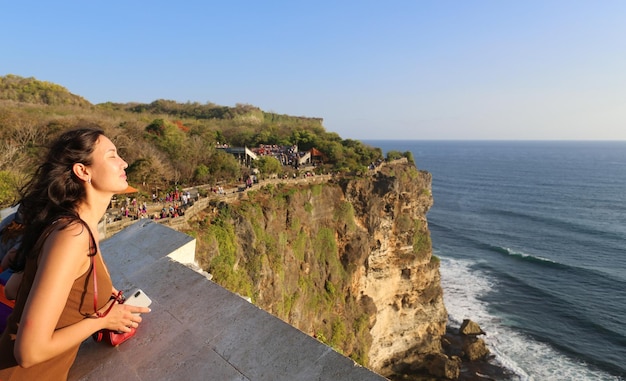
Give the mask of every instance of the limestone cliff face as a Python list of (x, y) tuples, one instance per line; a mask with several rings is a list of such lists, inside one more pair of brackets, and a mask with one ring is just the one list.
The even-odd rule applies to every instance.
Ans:
[(396, 161), (366, 175), (338, 178), (313, 184), (271, 185), (249, 192), (234, 203), (217, 202), (196, 228), (198, 239), (198, 259), (219, 284), (252, 298), (254, 303), (383, 375), (395, 373), (406, 363), (417, 364), (429, 354), (441, 352), (440, 339), (445, 333), (447, 315), (443, 302), (438, 261), (432, 254), (426, 214), (432, 203), (430, 174), (416, 169), (414, 165), (404, 161)]
[(374, 323), (371, 329), (372, 343), (370, 350), (370, 367), (385, 374), (389, 373), (390, 366), (399, 360), (432, 352), (440, 352), (440, 338), (445, 332), (447, 316), (443, 301), (438, 262), (433, 259), (427, 222), (426, 213), (432, 205), (431, 186), (431, 175), (426, 172), (413, 172), (413, 166), (405, 162), (384, 166), (373, 178), (349, 182), (346, 187), (346, 196), (355, 206), (356, 212), (370, 236), (370, 252), (366, 262), (355, 278), (356, 285), (361, 295), (371, 297), (377, 309)]

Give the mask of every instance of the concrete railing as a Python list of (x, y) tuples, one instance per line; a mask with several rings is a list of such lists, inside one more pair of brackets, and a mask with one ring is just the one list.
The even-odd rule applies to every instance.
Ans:
[(115, 286), (123, 290), (141, 288), (152, 300), (151, 313), (142, 315), (143, 321), (134, 337), (116, 348), (88, 339), (82, 344), (68, 380), (102, 380), (106, 379), (131, 381), (176, 380), (255, 381), (332, 380), (359, 381), (385, 381), (383, 377), (363, 367), (324, 344), (209, 280), (207, 274), (200, 271), (194, 263), (195, 239), (153, 221), (143, 219), (100, 244)]

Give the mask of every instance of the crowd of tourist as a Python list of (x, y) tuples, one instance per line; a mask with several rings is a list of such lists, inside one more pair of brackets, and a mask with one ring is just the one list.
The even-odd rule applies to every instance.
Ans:
[(298, 145), (286, 146), (264, 144), (260, 144), (259, 147), (250, 149), (255, 153), (260, 156), (271, 156), (277, 159), (282, 165), (287, 166), (295, 166), (299, 165), (299, 160), (306, 152), (298, 152)]
[[(116, 205), (118, 202), (112, 203), (110, 212), (111, 216), (108, 222), (119, 221), (125, 218), (139, 219), (148, 218), (157, 220), (167, 218), (176, 218), (184, 215), (186, 209), (192, 205), (198, 196), (194, 200), (189, 191), (181, 191), (177, 188), (171, 192), (167, 192), (162, 196), (158, 195), (156, 192), (152, 194), (152, 203), (150, 206), (146, 201), (140, 202), (135, 198), (127, 197), (119, 202), (119, 207)], [(162, 207), (158, 211), (158, 206)]]

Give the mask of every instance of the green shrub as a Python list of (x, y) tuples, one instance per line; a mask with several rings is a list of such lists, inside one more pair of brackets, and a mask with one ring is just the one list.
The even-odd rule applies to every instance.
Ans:
[(330, 345), (336, 350), (341, 353), (341, 349), (346, 342), (347, 337), (345, 324), (341, 318), (337, 318), (332, 324), (331, 331)]
[(348, 231), (353, 232), (356, 228), (353, 205), (348, 201), (343, 201), (338, 207), (335, 211), (334, 218), (342, 225), (347, 227)]
[(304, 204), (304, 208), (307, 213), (312, 213), (313, 209), (313, 205), (309, 202), (307, 202)]
[(323, 184), (315, 184), (309, 189), (311, 190), (311, 194), (313, 197), (317, 197), (321, 195), (323, 190)]
[(326, 280), (325, 282), (325, 286), (324, 287), (327, 293), (328, 298), (330, 299), (334, 299), (336, 295), (336, 290), (334, 285), (330, 281)]
[(394, 150), (390, 150), (392, 151), (388, 151), (386, 157), (388, 161), (398, 160), (399, 159), (403, 157), (401, 152)]
[(0, 205), (10, 205), (17, 201), (18, 195), (18, 189), (17, 178), (15, 174), (11, 172), (7, 171), (0, 171)]
[(428, 230), (424, 228), (424, 224), (419, 220), (415, 220), (415, 232), (413, 238), (413, 253), (420, 255), (430, 253), (432, 246), (430, 235)]
[(412, 218), (407, 214), (405, 213), (401, 213), (397, 216), (396, 221), (396, 228), (401, 232), (406, 232), (408, 231), (414, 226)]
[(305, 261), (305, 252), (307, 240), (307, 236), (305, 232), (303, 231), (298, 232), (298, 233), (296, 238), (292, 244), (292, 250), (294, 254), (295, 258), (296, 258), (301, 261)]

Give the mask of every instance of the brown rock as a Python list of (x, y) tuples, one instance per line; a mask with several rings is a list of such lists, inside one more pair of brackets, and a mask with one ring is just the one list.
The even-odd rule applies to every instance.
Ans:
[(477, 339), (473, 340), (464, 343), (463, 351), (468, 360), (473, 361), (479, 360), (484, 358), (490, 353), (483, 339)]
[(478, 324), (469, 319), (464, 319), (464, 320), (459, 329), (459, 332), (464, 335), (470, 336), (475, 335), (473, 336), (480, 335), (485, 335), (486, 333), (482, 330)]
[(443, 377), (447, 379), (454, 380), (458, 380), (460, 373), (461, 362), (458, 358), (450, 358), (444, 354), (436, 354), (429, 358), (429, 361), (427, 365), (427, 369), (430, 374), (437, 377)]

